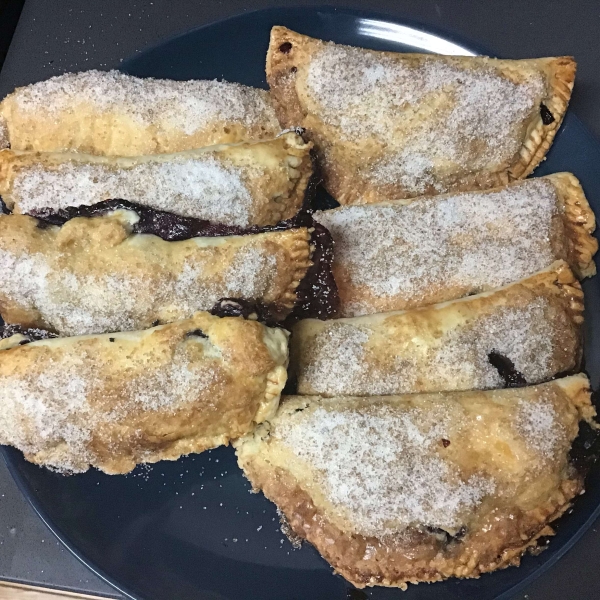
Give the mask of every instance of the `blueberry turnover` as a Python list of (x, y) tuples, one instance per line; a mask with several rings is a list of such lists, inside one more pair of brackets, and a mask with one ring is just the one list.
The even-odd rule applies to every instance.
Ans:
[(499, 60), (486, 57), (467, 57), (381, 52), (339, 45), (304, 36), (282, 27), (273, 27), (265, 68), (274, 106), (283, 127), (301, 126), (315, 144), (328, 191), (342, 204), (379, 202), (391, 198), (407, 198), (421, 195), (496, 187), (527, 176), (544, 157), (565, 114), (575, 78), (575, 62), (571, 57), (544, 58), (528, 60)]

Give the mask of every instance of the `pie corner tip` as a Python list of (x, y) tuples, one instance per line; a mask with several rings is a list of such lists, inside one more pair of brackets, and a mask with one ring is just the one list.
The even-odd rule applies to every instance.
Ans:
[(551, 59), (555, 77), (572, 86), (574, 82), (578, 66), (576, 59), (572, 56), (562, 56)]

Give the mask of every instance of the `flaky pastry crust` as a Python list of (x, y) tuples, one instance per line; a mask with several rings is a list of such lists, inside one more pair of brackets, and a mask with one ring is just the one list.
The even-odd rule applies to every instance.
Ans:
[[(524, 60), (500, 60), (483, 57), (453, 57), (373, 51), (332, 44), (296, 33), (284, 27), (277, 26), (272, 29), (266, 69), (272, 100), (280, 122), (285, 127), (302, 126), (316, 147), (328, 191), (341, 204), (369, 203), (443, 192), (493, 188), (523, 178), (532, 172), (546, 154), (565, 114), (575, 78), (576, 62), (570, 57), (544, 58)], [(477, 86), (486, 86), (490, 75), (517, 88), (532, 78), (537, 79), (536, 87), (512, 122), (496, 123), (503, 131), (490, 131), (488, 143), (468, 131), (469, 126), (458, 126), (456, 135), (437, 154), (427, 150), (455, 119), (451, 111), (458, 101), (452, 92), (434, 77), (425, 76), (423, 82), (414, 80), (421, 76), (406, 74), (404, 70), (416, 69), (430, 64), (434, 70), (458, 70), (473, 77), (473, 84), (465, 84), (458, 75), (457, 82), (468, 87), (467, 93), (474, 93)], [(380, 93), (387, 81), (386, 70), (399, 69), (419, 94), (424, 93), (422, 101), (408, 99), (396, 107), (394, 115), (380, 116), (381, 100), (372, 93)], [(505, 107), (517, 106), (509, 91), (505, 91), (494, 106), (488, 90), (482, 90), (479, 102), (470, 97), (465, 110), (473, 112), (473, 131), (491, 121), (502, 103)], [(331, 101), (331, 108), (337, 115), (332, 123), (311, 86), (317, 80), (316, 85), (327, 88), (329, 94), (340, 94), (325, 80), (330, 75), (343, 77), (342, 69), (351, 70), (343, 84), (349, 86), (346, 96)], [(324, 52), (350, 54), (320, 77), (311, 71)], [(365, 115), (388, 134), (374, 132), (372, 126), (355, 133), (356, 125)], [(472, 155), (482, 156), (484, 150), (490, 150), (490, 159), (474, 169)], [(447, 149), (460, 144), (464, 156), (457, 158)], [(402, 82), (394, 85), (388, 83), (390, 96), (401, 92)], [(433, 142), (417, 148), (409, 140), (427, 140), (430, 136)], [(351, 109), (358, 101), (366, 104), (355, 116)], [(421, 91), (433, 81), (438, 86), (434, 92)], [(493, 146), (500, 143), (505, 145), (503, 152), (495, 153)], [(475, 115), (489, 101), (488, 112)], [(459, 118), (468, 123), (469, 114), (461, 114)], [(441, 114), (447, 115), (445, 123), (438, 123)], [(341, 120), (347, 115), (350, 125), (343, 125)], [(363, 68), (356, 65), (361, 59), (367, 65)], [(361, 90), (361, 84), (368, 86), (368, 91)]]
[(296, 132), (287, 132), (271, 140), (208, 147), (175, 153), (134, 157), (108, 157), (69, 152), (61, 153), (29, 152), (10, 150), (0, 151), (0, 193), (7, 207), (17, 213), (29, 213), (43, 209), (57, 210), (71, 206), (90, 205), (109, 199), (118, 198), (188, 217), (244, 227), (272, 225), (296, 215), (303, 203), (306, 190), (312, 172), (311, 143), (305, 143)]
[(213, 81), (182, 81), (137, 78), (115, 71), (86, 71), (78, 73), (69, 73), (16, 89), (0, 103), (0, 130), (6, 131), (5, 140), (13, 150), (49, 152), (77, 151), (90, 154), (128, 156), (175, 152), (218, 144), (272, 138), (281, 131), (266, 91), (232, 83)]
[(425, 306), (491, 290), (528, 276), (561, 259), (566, 260), (579, 278), (591, 276), (597, 272), (593, 258), (599, 244), (593, 236), (595, 218), (577, 178), (569, 173), (557, 173), (549, 176), (514, 182), (506, 186), (489, 190), (447, 194), (359, 206), (347, 206), (315, 213), (315, 219), (329, 229), (336, 243), (333, 270), (340, 297), (339, 317), (349, 317)]
[[(557, 261), (551, 268), (497, 290), (423, 308), (327, 321), (308, 319), (295, 324), (291, 341), (291, 368), (297, 378), (299, 394), (342, 395), (371, 395), (496, 388), (512, 385), (511, 377), (516, 375), (521, 383), (536, 384), (560, 374), (579, 370), (582, 353), (583, 293), (577, 279), (564, 261)], [(504, 365), (498, 366), (497, 357)]]
[(189, 317), (198, 310), (210, 310), (222, 297), (259, 301), (272, 306), (277, 317), (284, 318), (294, 306), (297, 287), (311, 264), (310, 235), (307, 228), (274, 231), (252, 235), (199, 238), (170, 242), (153, 235), (132, 233), (131, 224), (138, 216), (130, 211), (120, 210), (100, 217), (71, 219), (60, 227), (49, 225), (42, 227), (36, 218), (18, 214), (0, 216), (0, 312), (6, 322), (48, 329), (67, 335), (133, 330), (152, 326), (157, 321), (163, 323)]
[[(285, 397), (275, 417), (235, 443), (238, 461), (255, 490), (260, 490), (279, 507), (294, 535), (311, 542), (337, 572), (359, 588), (377, 585), (405, 588), (408, 583), (431, 582), (453, 577), (470, 578), (519, 563), (522, 555), (528, 548), (535, 548), (540, 537), (554, 535), (550, 524), (568, 509), (573, 499), (583, 492), (583, 477), (569, 464), (568, 453), (581, 419), (591, 419), (595, 412), (591, 405), (589, 380), (582, 374), (533, 387), (496, 391), (360, 398)], [(310, 446), (319, 428), (305, 425), (318, 410), (321, 424), (330, 418), (341, 428), (353, 418), (368, 419), (374, 408), (384, 406), (387, 418), (410, 418), (411, 411), (444, 413), (450, 421), (448, 438), (423, 444), (412, 468), (418, 478), (419, 462), (432, 456), (445, 463), (457, 479), (468, 480), (475, 474), (493, 481), (493, 489), (481, 497), (477, 505), (463, 511), (458, 521), (448, 528), (428, 520), (427, 500), (422, 500), (422, 520), (408, 522), (399, 517), (385, 536), (364, 528), (360, 514), (348, 510), (329, 487), (328, 471), (311, 462)], [(360, 479), (367, 487), (373, 477), (384, 477), (397, 469), (404, 475), (403, 464), (389, 461), (372, 473), (369, 451), (390, 461), (388, 441), (379, 439), (375, 430), (366, 429), (353, 446), (353, 455), (328, 454), (335, 468), (351, 474), (350, 486)], [(543, 410), (559, 433), (549, 433), (552, 441), (537, 439), (545, 432), (535, 427), (523, 431), (519, 415)], [(346, 430), (338, 429), (322, 440), (324, 452), (335, 451)], [(424, 440), (429, 434), (423, 416), (417, 426)], [(403, 486), (413, 486), (413, 482), (396, 479), (399, 495)], [(378, 499), (368, 500), (369, 509), (377, 511)], [(303, 449), (301, 440), (303, 433), (309, 436)], [(346, 460), (354, 466), (349, 471)]]
[(228, 443), (232, 439), (250, 431), (255, 424), (274, 415), (286, 379), (287, 333), (280, 329), (269, 329), (255, 321), (247, 321), (239, 317), (219, 318), (200, 311), (186, 320), (142, 331), (43, 340), (0, 350), (0, 443), (14, 446), (22, 450), (29, 461), (65, 472), (82, 472), (93, 466), (109, 474), (126, 473), (138, 464), (170, 460)]

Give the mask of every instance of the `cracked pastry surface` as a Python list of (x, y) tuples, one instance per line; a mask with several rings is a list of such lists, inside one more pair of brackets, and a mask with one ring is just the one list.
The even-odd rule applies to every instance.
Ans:
[(491, 292), (417, 309), (326, 321), (307, 319), (296, 324), (292, 331), (290, 354), (291, 371), (296, 375), (299, 394), (328, 396), (345, 395), (367, 396), (406, 393), (498, 388), (507, 384), (499, 359), (518, 374), (517, 381), (533, 384), (547, 380), (558, 374), (578, 370), (582, 353), (583, 293), (580, 285), (565, 262), (557, 261), (552, 267), (528, 278)]
[(272, 138), (281, 131), (266, 91), (238, 84), (212, 80), (198, 80), (180, 81), (135, 77), (115, 71), (90, 71), (68, 73), (17, 89), (0, 103), (0, 125), (5, 143), (15, 150), (50, 152), (77, 151), (91, 154), (129, 156), (174, 152), (218, 144)]
[(452, 577), (476, 577), (485, 572), (519, 564), (520, 556), (542, 536), (553, 534), (549, 524), (568, 508), (572, 499), (583, 491), (583, 478), (569, 463), (568, 454), (582, 419), (591, 420), (595, 413), (590, 401), (589, 380), (582, 374), (535, 386), (516, 389), (360, 398), (284, 397), (276, 415), (234, 443), (239, 464), (255, 490), (260, 490), (279, 507), (294, 534), (311, 542), (337, 572), (358, 587), (380, 585), (406, 588), (407, 583), (430, 582)]
[(111, 157), (87, 155), (78, 153), (45, 153), (5, 150), (0, 152), (0, 193), (7, 207), (17, 213), (29, 213), (43, 209), (56, 210), (73, 206), (90, 205), (109, 199), (118, 198), (184, 216), (244, 227), (273, 225), (278, 222), (295, 216), (301, 207), (312, 170), (311, 145), (294, 132), (288, 132), (272, 140), (210, 147), (169, 154), (128, 157)]
[(65, 335), (73, 335), (142, 329), (158, 321), (163, 323), (189, 317), (198, 310), (209, 310), (221, 298), (256, 300), (268, 305), (282, 318), (293, 308), (299, 283), (312, 263), (308, 228), (274, 231), (252, 235), (213, 237), (198, 237), (170, 243), (154, 235), (132, 233), (131, 227), (139, 217), (134, 211), (119, 210), (93, 218), (75, 217), (58, 228), (26, 215), (0, 215), (0, 312), (6, 322), (49, 329)]
[(468, 192), (358, 206), (348, 206), (316, 213), (314, 218), (331, 232), (335, 242), (333, 270), (340, 296), (340, 317), (350, 317), (428, 305), (496, 288), (529, 276), (560, 259), (566, 260), (579, 278), (594, 275), (596, 271), (593, 257), (599, 244), (592, 235), (595, 228), (595, 218), (577, 179), (571, 173), (558, 173), (549, 176), (516, 182), (494, 190)]
[(287, 352), (287, 333), (280, 329), (270, 329), (257, 322), (237, 318), (221, 318), (200, 311), (188, 319), (142, 331), (89, 336), (49, 339), (18, 345), (22, 336), (14, 336), (14, 348), (6, 340), (0, 353), (0, 443), (15, 446), (23, 452), (27, 460), (63, 472), (84, 472), (92, 465), (109, 474), (128, 473), (136, 464), (170, 460), (228, 443), (232, 439), (250, 431), (255, 424), (274, 415), (286, 378)]
[(483, 57), (454, 57), (435, 55), (380, 52), (335, 44), (311, 38), (282, 27), (273, 27), (265, 68), (273, 102), (282, 127), (302, 126), (315, 145), (328, 191), (341, 204), (367, 203), (454, 191), (492, 188), (529, 175), (544, 157), (564, 116), (572, 90), (576, 65), (571, 57), (544, 58), (527, 60), (500, 60)]

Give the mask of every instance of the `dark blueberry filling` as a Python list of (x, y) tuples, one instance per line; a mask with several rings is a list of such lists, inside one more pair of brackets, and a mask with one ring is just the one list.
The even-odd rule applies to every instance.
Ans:
[(313, 318), (324, 320), (335, 317), (339, 309), (339, 295), (336, 283), (333, 276), (332, 267), (334, 252), (334, 244), (332, 236), (327, 229), (318, 223), (314, 223), (314, 229), (311, 235), (311, 240), (314, 250), (312, 257), (313, 264), (309, 269), (305, 277), (297, 288), (297, 299), (295, 307), (286, 321), (286, 325), (290, 325), (302, 319)]
[(281, 326), (282, 317), (280, 309), (275, 305), (271, 305), (265, 304), (259, 301), (231, 298), (223, 298), (216, 303), (209, 311), (213, 315), (221, 317), (240, 317), (250, 320), (256, 320), (268, 326), (272, 327)]
[(555, 121), (555, 118), (546, 105), (542, 103), (540, 106), (540, 114), (542, 121), (544, 125), (549, 125)]
[(23, 328), (18, 325), (5, 324), (0, 326), (0, 339), (7, 339), (14, 335), (20, 334), (26, 337), (27, 339), (21, 341), (18, 345), (24, 345), (31, 342), (46, 339), (57, 338), (59, 335), (46, 330), (35, 328)]
[[(570, 464), (581, 474), (585, 476), (600, 457), (600, 431), (591, 427), (589, 423), (582, 421), (579, 426), (579, 434), (573, 443), (569, 454)], [(590, 401), (600, 415), (600, 389), (592, 392)]]
[[(57, 210), (43, 209), (30, 213), (38, 219), (38, 227), (61, 226), (71, 219), (78, 217), (95, 218), (120, 209), (136, 212), (140, 220), (131, 228), (134, 233), (156, 235), (166, 241), (179, 241), (197, 237), (215, 237), (231, 235), (244, 235), (306, 227), (311, 229), (311, 244), (314, 249), (311, 266), (297, 289), (297, 304), (286, 322), (286, 326), (308, 317), (323, 319), (330, 318), (336, 314), (339, 306), (339, 296), (332, 272), (333, 250), (333, 239), (327, 230), (313, 220), (310, 206), (315, 193), (317, 179), (313, 178), (308, 187), (304, 206), (296, 216), (272, 226), (243, 228), (180, 216), (119, 199), (109, 200), (89, 206), (71, 207)], [(234, 299), (224, 299), (229, 305), (218, 304), (210, 311), (221, 316), (246, 316), (255, 313), (261, 322), (272, 325), (281, 320), (282, 307), (265, 305)], [(232, 303), (238, 303), (237, 309)]]
[(527, 382), (525, 378), (515, 367), (514, 363), (507, 357), (494, 350), (488, 354), (488, 359), (491, 364), (498, 372), (500, 376), (505, 382), (505, 387), (519, 387), (526, 386)]
[(100, 217), (108, 213), (121, 209), (135, 212), (140, 220), (132, 226), (133, 233), (142, 234), (153, 234), (167, 241), (179, 241), (197, 237), (211, 237), (231, 235), (241, 235), (245, 233), (253, 233), (252, 228), (245, 230), (241, 227), (215, 224), (205, 220), (183, 217), (167, 212), (154, 209), (135, 203), (119, 199), (105, 201), (89, 206), (70, 207), (58, 210), (48, 209), (43, 209), (32, 211), (31, 215), (37, 218), (42, 226), (54, 225), (61, 226), (71, 219), (78, 217), (83, 217), (87, 218)]
[(203, 338), (208, 339), (208, 336), (200, 329), (196, 329), (191, 331), (190, 331), (185, 334), (186, 337), (199, 337)]
[(289, 53), (291, 51), (292, 47), (292, 43), (290, 42), (283, 42), (279, 47), (279, 51), (285, 54)]
[(426, 526), (422, 528), (426, 532), (440, 538), (444, 538), (444, 543), (447, 544), (459, 542), (463, 539), (467, 532), (467, 528), (463, 525), (453, 536), (443, 529), (432, 527)]

